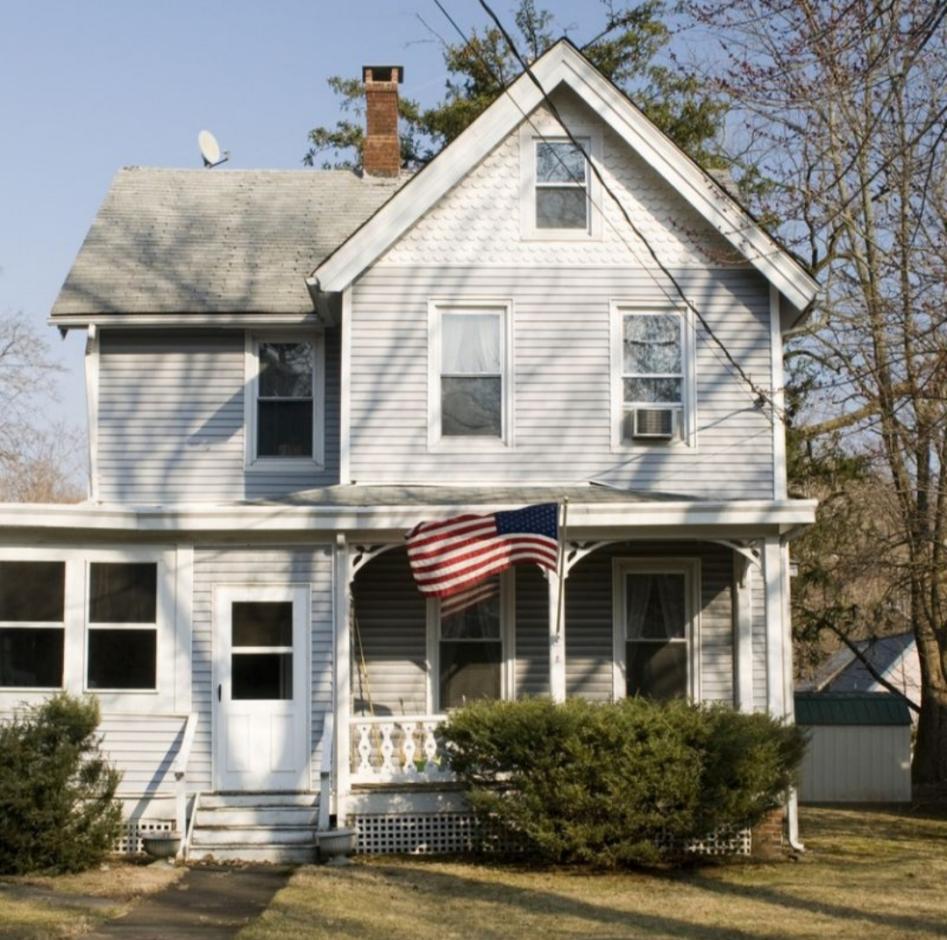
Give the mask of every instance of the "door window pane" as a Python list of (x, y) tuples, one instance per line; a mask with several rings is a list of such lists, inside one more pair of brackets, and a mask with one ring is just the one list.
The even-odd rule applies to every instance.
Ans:
[(289, 700), (293, 698), (293, 653), (234, 653), (232, 657), (232, 700)]
[(0, 687), (43, 688), (61, 688), (63, 680), (63, 654), (64, 630), (60, 628), (0, 628)]
[(628, 696), (638, 695), (663, 701), (687, 696), (687, 644), (683, 642), (656, 643), (652, 642), (628, 643), (626, 667)]
[(155, 623), (156, 617), (157, 563), (91, 563), (90, 568), (90, 623)]
[(500, 670), (501, 646), (500, 642), (462, 642), (442, 641), (440, 651), (440, 708), (445, 709), (459, 707), (469, 701), (482, 698), (497, 699), (501, 697), (501, 675)]
[(88, 689), (152, 690), (156, 688), (156, 630), (114, 629), (95, 628), (88, 632)]
[(65, 562), (3, 561), (0, 565), (0, 621), (25, 622), (62, 622), (64, 617), (64, 594)]
[[(441, 636), (443, 640), (455, 639), (476, 640), (500, 638), (500, 580), (498, 576), (494, 576), (481, 583), (469, 592), (441, 601)], [(469, 595), (473, 603), (464, 600)]]
[(627, 635), (629, 639), (661, 639), (684, 638), (686, 634), (685, 581), (684, 575), (672, 573), (634, 573), (626, 575)]
[(292, 647), (293, 643), (293, 602), (234, 602), (232, 606), (232, 646), (237, 647), (248, 647), (271, 646)]

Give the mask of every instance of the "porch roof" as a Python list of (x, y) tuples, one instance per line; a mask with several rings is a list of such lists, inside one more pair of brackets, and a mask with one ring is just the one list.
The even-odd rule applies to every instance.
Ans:
[(752, 538), (768, 534), (784, 534), (812, 524), (817, 503), (813, 500), (715, 500), (670, 494), (623, 490), (594, 485), (554, 487), (377, 486), (335, 486), (301, 492), (276, 500), (246, 501), (220, 505), (194, 504), (131, 506), (87, 502), (73, 505), (35, 504), (0, 504), (0, 530), (34, 537), (44, 533), (67, 539), (80, 532), (136, 534), (154, 539), (182, 533), (227, 533), (260, 539), (294, 533), (296, 538), (332, 539), (337, 533), (360, 539), (398, 540), (421, 519), (444, 518), (473, 509), (487, 512), (518, 508), (531, 503), (569, 498), (569, 534), (584, 538), (623, 534), (669, 538), (718, 536)]
[(448, 486), (379, 484), (375, 485), (339, 485), (309, 489), (277, 498), (248, 501), (242, 505), (345, 506), (356, 507), (391, 506), (459, 507), (478, 506), (519, 506), (568, 500), (572, 504), (667, 502), (697, 502), (696, 497), (669, 493), (624, 489), (607, 485), (594, 484), (557, 486)]

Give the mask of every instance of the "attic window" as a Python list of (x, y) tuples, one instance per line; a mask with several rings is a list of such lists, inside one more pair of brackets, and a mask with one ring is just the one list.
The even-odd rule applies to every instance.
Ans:
[(588, 164), (582, 151), (588, 148), (588, 140), (578, 142), (583, 145), (581, 150), (568, 140), (559, 141), (537, 140), (535, 144), (535, 227), (539, 230), (570, 230), (589, 231), (589, 207)]
[(571, 139), (556, 122), (540, 121), (521, 126), (519, 141), (520, 167), (520, 200), (521, 234), (524, 239), (568, 242), (603, 238), (603, 214), (595, 207), (601, 204), (601, 188), (592, 164), (601, 165), (603, 144), (601, 128), (593, 125), (570, 126)]

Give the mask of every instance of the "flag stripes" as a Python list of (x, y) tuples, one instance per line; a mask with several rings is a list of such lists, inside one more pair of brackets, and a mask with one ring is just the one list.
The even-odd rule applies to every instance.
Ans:
[(410, 565), (419, 589), (425, 595), (446, 598), (468, 591), (492, 575), (504, 571), (513, 564), (534, 563), (554, 571), (558, 569), (559, 557), (558, 528), (558, 505), (553, 503), (481, 516), (467, 514), (450, 519), (418, 524), (407, 536), (407, 551)]

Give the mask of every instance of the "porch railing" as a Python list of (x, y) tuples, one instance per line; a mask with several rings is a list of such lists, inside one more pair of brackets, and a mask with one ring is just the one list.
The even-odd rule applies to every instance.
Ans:
[(448, 716), (440, 715), (378, 716), (356, 716), (351, 719), (352, 739), (352, 783), (400, 783), (404, 784), (446, 782), (454, 780), (437, 732)]

